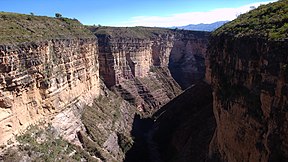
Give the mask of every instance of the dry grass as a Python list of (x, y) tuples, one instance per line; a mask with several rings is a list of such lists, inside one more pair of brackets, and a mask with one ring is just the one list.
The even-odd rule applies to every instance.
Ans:
[(14, 13), (0, 12), (0, 43), (3, 44), (20, 43), (25, 42), (38, 41), (50, 39), (56, 39), (79, 38), (84, 38), (89, 37), (94, 38), (93, 34), (82, 25), (79, 21), (75, 19), (61, 18), (55, 18), (43, 16), (37, 16), (21, 14)]

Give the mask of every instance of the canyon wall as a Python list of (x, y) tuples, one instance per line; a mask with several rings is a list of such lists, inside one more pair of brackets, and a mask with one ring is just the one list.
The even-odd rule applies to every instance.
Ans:
[[(1, 13), (1, 26), (3, 27), (0, 46), (0, 74), (1, 78), (0, 101), (0, 135), (1, 133), (0, 143), (4, 143), (15, 134), (24, 129), (29, 125), (41, 119), (47, 119), (53, 116), (49, 115), (60, 112), (69, 105), (73, 104), (82, 99), (87, 104), (93, 101), (91, 98), (95, 98), (99, 93), (99, 80), (98, 63), (97, 58), (98, 54), (97, 39), (76, 20), (64, 19), (56, 19), (44, 17), (35, 17), (27, 15)], [(43, 31), (38, 29), (44, 26), (48, 35), (41, 35)], [(53, 31), (55, 27), (60, 31)], [(25, 33), (30, 37), (25, 37)], [(48, 27), (52, 24), (56, 25)]]
[[(76, 145), (75, 154), (82, 154), (85, 159), (92, 159), (102, 161), (120, 161), (125, 158), (125, 154), (133, 143), (131, 132), (136, 111), (142, 116), (150, 116), (161, 107), (183, 91), (171, 75), (168, 66), (170, 70), (175, 68), (174, 73), (180, 72), (185, 75), (182, 79), (190, 78), (192, 82), (182, 82), (185, 87), (202, 78), (203, 74), (204, 55), (208, 33), (200, 32), (177, 31), (168, 29), (139, 27), (131, 28), (121, 28), (103, 27), (99, 28), (89, 27), (90, 32), (79, 21), (65, 18), (53, 18), (0, 12), (0, 19), (1, 31), (0, 48), (0, 130), (1, 137), (0, 144), (7, 144), (7, 140), (23, 131), (30, 125), (41, 121), (52, 124), (47, 128), (46, 133), (52, 133), (51, 137), (56, 139), (63, 138)], [(47, 138), (39, 137), (40, 141), (23, 144), (19, 143), (19, 147), (16, 153), (21, 158), (26, 156), (32, 148), (42, 147), (41, 142), (47, 142)], [(30, 159), (42, 157), (41, 148)], [(195, 65), (181, 64), (186, 59)], [(26, 146), (27, 150), (21, 150), (21, 146)], [(192, 75), (189, 74), (188, 69), (192, 69)], [(34, 133), (38, 136), (42, 133)], [(34, 137), (33, 133), (29, 136)]]
[[(150, 29), (140, 28), (138, 32), (149, 34), (148, 36), (139, 37), (138, 33), (127, 33), (135, 30), (138, 28), (119, 28), (103, 27), (101, 28), (92, 28), (99, 41), (99, 62), (100, 70), (99, 68), (100, 76), (102, 77), (105, 84), (108, 88), (112, 89), (133, 105), (137, 107), (137, 109), (145, 114), (150, 114), (162, 105), (166, 103), (181, 92), (180, 88), (171, 76), (168, 67), (169, 58), (173, 45), (174, 35), (169, 30), (165, 30), (161, 33), (157, 33), (157, 29)], [(155, 30), (154, 34), (151, 33)]]
[(154, 123), (149, 134), (151, 136), (148, 147), (150, 150), (150, 161), (176, 162), (199, 161), (204, 161), (208, 159), (209, 145), (216, 127), (216, 123), (213, 112), (213, 107), (212, 89), (206, 82), (199, 82), (188, 88), (181, 94), (165, 105), (153, 115)]
[[(183, 89), (195, 82), (204, 78), (205, 69), (204, 64), (204, 58), (209, 32), (176, 31), (167, 29), (138, 27), (133, 28), (93, 27), (89, 27), (92, 32), (96, 35), (99, 41), (99, 53), (100, 75), (103, 79), (107, 87), (112, 88), (117, 91), (128, 101), (136, 106), (139, 111), (148, 112), (154, 111), (162, 105), (166, 103), (180, 93), (180, 89), (174, 79), (181, 85)], [(172, 77), (170, 73), (172, 71)]]
[[(208, 54), (206, 79), (210, 82), (213, 88), (213, 108), (217, 126), (213, 139), (210, 145), (210, 155), (211, 161), (219, 160), (232, 162), (237, 161), (287, 161), (288, 157), (288, 147), (287, 143), (288, 135), (287, 127), (288, 123), (287, 112), (288, 102), (287, 97), (288, 75), (287, 67), (288, 59), (287, 54), (288, 48), (287, 33), (281, 31), (287, 29), (284, 24), (288, 21), (282, 13), (287, 13), (287, 1), (280, 1), (275, 3), (260, 7), (242, 16), (214, 32), (210, 42), (207, 54)], [(267, 15), (269, 19), (262, 18)]]
[(209, 34), (211, 33), (205, 32), (201, 32), (176, 30), (175, 41), (170, 55), (169, 62), (169, 69), (173, 77), (181, 87), (183, 89), (185, 89), (201, 80), (205, 79), (205, 59), (208, 42)]

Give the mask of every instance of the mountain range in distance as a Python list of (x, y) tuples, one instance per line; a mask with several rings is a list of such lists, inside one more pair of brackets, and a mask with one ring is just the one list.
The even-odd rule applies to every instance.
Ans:
[(184, 26), (170, 27), (173, 29), (182, 29), (187, 30), (202, 31), (213, 31), (226, 23), (230, 21), (218, 21), (210, 24), (202, 24), (204, 23), (198, 24), (191, 24)]

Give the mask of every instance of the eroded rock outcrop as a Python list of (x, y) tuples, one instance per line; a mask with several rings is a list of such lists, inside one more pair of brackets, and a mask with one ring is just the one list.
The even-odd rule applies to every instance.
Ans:
[(173, 33), (169, 30), (148, 28), (140, 28), (138, 32), (140, 33), (148, 34), (141, 37), (139, 37), (138, 33), (128, 33), (139, 29), (135, 28), (118, 28), (104, 27), (102, 28), (91, 28), (98, 38), (99, 42), (99, 56), (100, 74), (103, 78), (104, 82), (108, 88), (113, 89), (119, 93), (126, 100), (136, 106), (138, 110), (148, 114), (154, 111), (162, 105), (173, 98), (181, 92), (180, 88), (176, 82), (173, 79), (168, 69), (169, 57), (173, 47), (174, 37)]
[[(288, 147), (287, 143), (288, 136), (287, 125), (288, 123), (287, 112), (288, 103), (287, 96), (288, 77), (287, 68), (288, 59), (287, 54), (288, 49), (287, 32), (282, 33), (287, 29), (287, 15), (282, 13), (287, 13), (287, 0), (283, 0), (275, 3), (260, 7), (242, 16), (221, 28), (214, 33), (207, 53), (208, 57), (207, 80), (212, 83), (213, 91), (213, 107), (215, 116), (217, 123), (217, 127), (212, 141), (210, 147), (210, 153), (212, 161), (216, 160), (233, 162), (236, 161), (287, 161), (288, 157)], [(269, 17), (269, 19), (262, 18), (265, 16)]]
[[(97, 39), (76, 20), (67, 19), (40, 18), (25, 15), (1, 13), (1, 25), (4, 31), (9, 30), (10, 32), (4, 33), (2, 43), (0, 46), (0, 74), (1, 78), (0, 101), (0, 135), (1, 133), (0, 143), (5, 142), (15, 134), (26, 127), (42, 118), (49, 118), (49, 115), (59, 112), (64, 108), (79, 101), (82, 95), (82, 102), (89, 103), (89, 99), (83, 99), (83, 94), (88, 95), (92, 98), (99, 94), (99, 77), (97, 56), (98, 54)], [(57, 24), (56, 27), (61, 29), (62, 33), (53, 31), (53, 25), (49, 29), (49, 24)], [(35, 30), (40, 26), (46, 26), (45, 30), (48, 35), (41, 35), (42, 30)], [(17, 25), (24, 29), (21, 31), (23, 35), (19, 35)], [(31, 30), (35, 31), (27, 38), (24, 34), (29, 34)], [(14, 42), (13, 40), (16, 36), (20, 37)], [(20, 39), (24, 36), (25, 40)], [(50, 32), (55, 35), (49, 35)], [(12, 37), (8, 37), (10, 33)], [(84, 37), (80, 37), (81, 33)]]
[(127, 100), (134, 104), (140, 111), (149, 112), (154, 111), (162, 105), (166, 103), (180, 93), (179, 87), (172, 78), (170, 72), (172, 70), (173, 78), (180, 83), (183, 89), (186, 88), (194, 82), (198, 81), (204, 78), (205, 68), (204, 63), (204, 59), (207, 41), (209, 33), (205, 32), (178, 31), (166, 29), (137, 27), (133, 28), (122, 28), (102, 27), (98, 28), (90, 27), (90, 29), (98, 37), (99, 43), (99, 54), (100, 74), (108, 88), (113, 88), (117, 91)]

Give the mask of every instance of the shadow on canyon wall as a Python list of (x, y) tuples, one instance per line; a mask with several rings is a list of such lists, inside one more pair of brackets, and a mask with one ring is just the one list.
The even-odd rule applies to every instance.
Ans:
[(124, 162), (147, 162), (151, 161), (150, 158), (149, 154), (148, 137), (149, 132), (150, 132), (153, 125), (153, 120), (150, 118), (141, 118), (140, 115), (136, 114), (134, 117), (132, 129), (131, 134), (132, 137), (134, 137), (134, 142), (132, 148), (126, 153)]
[(135, 116), (133, 124), (133, 128), (131, 133), (135, 141), (133, 146), (126, 154), (125, 162), (151, 162), (173, 162), (204, 161), (208, 159), (209, 145), (215, 130), (216, 124), (212, 106), (212, 91), (209, 85), (203, 82), (201, 82), (192, 86), (186, 90), (180, 95), (170, 102), (165, 105), (150, 118), (142, 118), (138, 115)]

